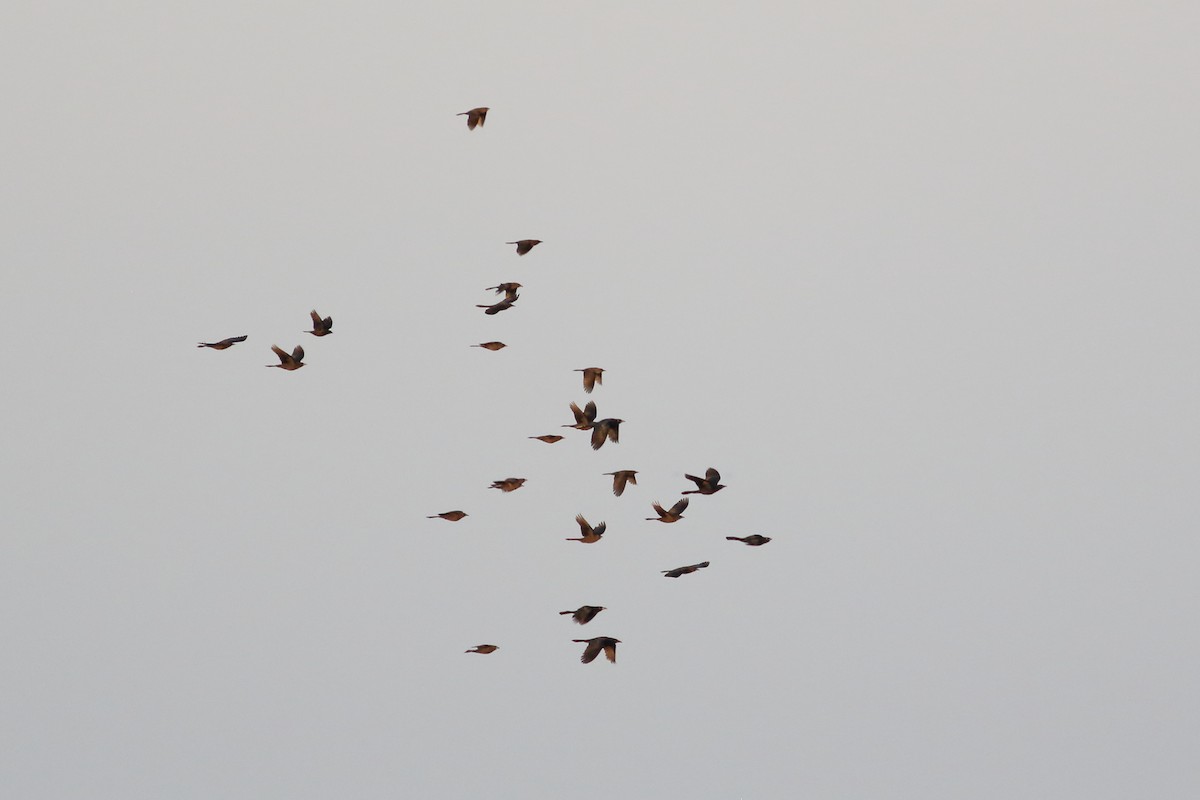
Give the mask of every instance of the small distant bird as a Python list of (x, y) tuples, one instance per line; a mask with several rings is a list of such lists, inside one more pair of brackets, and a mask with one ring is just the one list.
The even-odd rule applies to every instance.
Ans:
[(314, 309), (310, 313), (312, 320), (313, 330), (307, 332), (318, 337), (323, 337), (332, 333), (332, 317), (326, 317), (322, 319), (318, 312)]
[(727, 536), (726, 539), (733, 541), (739, 541), (751, 546), (761, 546), (771, 541), (771, 537), (769, 537), (756, 534), (745, 537)]
[(711, 495), (726, 487), (722, 484), (719, 484), (720, 478), (719, 472), (714, 468), (709, 467), (706, 472), (706, 477), (702, 478), (685, 473), (685, 478), (692, 481), (697, 485), (697, 489), (682, 492), (683, 495), (696, 494)]
[(272, 349), (281, 361), (281, 364), (271, 364), (266, 366), (271, 367), (275, 367), (290, 371), (297, 370), (306, 365), (302, 363), (304, 356), (304, 352), (303, 347), (298, 345), (290, 355), (275, 345), (272, 345)]
[(594, 543), (600, 541), (606, 529), (606, 523), (602, 522), (593, 528), (582, 515), (577, 515), (575, 519), (581, 529), (582, 536), (575, 538), (567, 538), (566, 541), (578, 541), (584, 543)]
[(610, 475), (614, 478), (612, 491), (615, 496), (621, 496), (625, 489), (627, 483), (636, 485), (637, 481), (636, 476), (638, 471), (634, 470), (621, 470), (611, 473), (605, 473), (605, 475)]
[(460, 116), (464, 115), (468, 116), (467, 125), (469, 130), (473, 130), (478, 126), (483, 128), (489, 108), (487, 107), (479, 107), (457, 114)]
[(585, 392), (591, 393), (597, 383), (602, 385), (602, 376), (605, 370), (598, 367), (589, 367), (589, 368), (573, 370), (583, 372), (583, 385)]
[(673, 505), (670, 510), (665, 510), (658, 502), (652, 503), (653, 510), (660, 515), (658, 518), (645, 518), (648, 520), (655, 520), (666, 523), (673, 523), (682, 518), (682, 513), (687, 507), (689, 503), (689, 498), (682, 498)]
[(502, 300), (492, 305), (478, 304), (475, 306), (486, 309), (484, 313), (488, 315), (494, 315), (499, 313), (512, 307), (519, 298), (516, 294), (507, 296)]
[(671, 570), (663, 571), (664, 577), (677, 578), (685, 574), (689, 574), (695, 572), (700, 569), (708, 567), (711, 563), (706, 561), (701, 563), (687, 566), (679, 567)]
[(576, 403), (572, 402), (569, 407), (575, 417), (576, 423), (564, 425), (561, 427), (568, 427), (580, 430), (588, 430), (592, 428), (597, 412), (597, 408), (594, 401), (589, 401), (582, 411)]
[(470, 653), (489, 654), (494, 652), (500, 648), (498, 646), (490, 644), (483, 644), (463, 652)]
[(454, 510), (452, 511), (444, 512), (434, 515), (427, 516), (427, 518), (440, 518), (452, 522), (456, 522), (469, 515), (467, 513), (460, 510)]
[(518, 255), (525, 255), (537, 245), (543, 242), (542, 240), (530, 239), (525, 239), (512, 242), (505, 242), (508, 244), (513, 244), (517, 246), (516, 251)]
[(495, 341), (471, 345), (471, 347), (478, 347), (493, 351), (497, 351), (507, 346), (505, 343), (496, 341)]
[(222, 350), (227, 349), (237, 343), (243, 342), (248, 338), (245, 334), (241, 336), (232, 337), (213, 343), (198, 343), (198, 348), (209, 348), (217, 350)]
[(603, 651), (610, 662), (616, 663), (616, 645), (621, 641), (610, 637), (604, 636), (589, 639), (571, 640), (575, 642), (588, 644), (581, 657), (581, 662), (585, 664), (592, 662)]
[(527, 478), (506, 478), (506, 479), (494, 481), (489, 488), (493, 488), (500, 489), (502, 492), (507, 493), (517, 490), (526, 482)]
[(523, 288), (522, 284), (514, 282), (507, 282), (491, 287), (487, 287), (487, 290), (494, 290), (497, 295), (504, 294), (509, 298), (516, 298), (519, 288)]
[(584, 605), (573, 611), (561, 611), (559, 615), (571, 615), (574, 622), (580, 625), (585, 625), (597, 616), (601, 611), (606, 610), (606, 607), (601, 607)]
[(606, 441), (610, 441), (619, 443), (619, 427), (623, 420), (616, 418), (607, 418), (594, 423), (591, 436), (591, 447), (596, 450), (600, 449)]
[(539, 436), (532, 436), (528, 438), (534, 439), (551, 444), (555, 443), (563, 439), (564, 437), (557, 435), (541, 435)]

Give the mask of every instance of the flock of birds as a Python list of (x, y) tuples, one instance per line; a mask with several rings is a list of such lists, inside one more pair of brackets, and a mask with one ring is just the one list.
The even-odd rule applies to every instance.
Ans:
[[(620, 426), (624, 420), (617, 418), (598, 418), (597, 403), (590, 401), (581, 409), (574, 401), (569, 405), (575, 421), (561, 426), (590, 433), (590, 445), (598, 451), (608, 442), (619, 443)], [(695, 488), (681, 492), (682, 497), (668, 509), (657, 502), (651, 503), (656, 516), (645, 519), (670, 524), (680, 521), (689, 504), (689, 495), (712, 495), (726, 488), (717, 469), (709, 467), (703, 477), (685, 474), (685, 478), (695, 484)], [(581, 658), (582, 663), (591, 663), (603, 652), (609, 662), (616, 663), (616, 646), (621, 640), (608, 636), (571, 640), (585, 645)], [(477, 304), (488, 315), (494, 315), (513, 307), (519, 298), (520, 283), (506, 282), (486, 289), (504, 297), (493, 304)], [(281, 363), (265, 365), (294, 372), (304, 366), (304, 348), (298, 344), (290, 354), (275, 344), (270, 347)], [(587, 544), (600, 542), (607, 528), (605, 521), (593, 526), (580, 514), (574, 519), (580, 528), (580, 536), (565, 539)], [(613, 478), (612, 493), (620, 497), (629, 485), (637, 485), (638, 470), (626, 469), (604, 474)], [(570, 616), (574, 623), (585, 626), (607, 607), (584, 605), (576, 609), (558, 612)], [(312, 329), (305, 332), (319, 338), (333, 334), (333, 317), (322, 317), (315, 309), (310, 312)], [(591, 394), (596, 386), (602, 386), (605, 369), (598, 367), (587, 367), (574, 371), (581, 372), (584, 392)], [(489, 108), (480, 107), (458, 114), (466, 117), (469, 131), (484, 126)], [(527, 478), (508, 477), (494, 481), (490, 487), (508, 493), (521, 489)], [(711, 566), (709, 561), (661, 571), (664, 577), (677, 578)], [(247, 334), (212, 342), (200, 342), (197, 347), (224, 350), (247, 340)], [(756, 534), (744, 537), (726, 536), (727, 540), (740, 542), (757, 548), (771, 541), (769, 537)], [(515, 245), (517, 255), (524, 256), (542, 241), (535, 239), (523, 239), (505, 243)], [(427, 516), (457, 523), (468, 516), (466, 512), (456, 509)], [(480, 644), (464, 652), (489, 655), (499, 650), (498, 644)], [(549, 444), (554, 444), (565, 438), (555, 433), (528, 437)], [(503, 342), (491, 341), (470, 346), (496, 351), (507, 347)]]

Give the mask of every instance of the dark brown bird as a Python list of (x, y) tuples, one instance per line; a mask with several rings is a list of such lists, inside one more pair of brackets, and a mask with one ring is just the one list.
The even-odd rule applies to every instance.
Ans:
[(498, 646), (490, 644), (483, 644), (463, 652), (470, 653), (489, 654), (494, 652), (500, 648)]
[(719, 472), (714, 468), (709, 467), (706, 472), (706, 477), (702, 478), (685, 473), (685, 478), (692, 481), (697, 485), (697, 489), (682, 492), (683, 495), (696, 494), (711, 495), (726, 487), (722, 484), (719, 484), (720, 476)]
[(606, 529), (606, 523), (602, 522), (593, 528), (582, 515), (577, 515), (575, 519), (581, 529), (582, 536), (574, 538), (567, 538), (566, 541), (578, 541), (584, 543), (594, 543), (600, 541)]
[(555, 443), (563, 439), (564, 437), (557, 435), (542, 435), (540, 436), (532, 436), (528, 438), (534, 439), (551, 444)]
[(616, 663), (616, 646), (620, 640), (605, 636), (571, 641), (579, 643), (586, 643), (586, 647), (581, 657), (582, 663), (586, 664), (592, 662), (603, 651), (610, 662)]
[(307, 332), (318, 337), (323, 337), (332, 333), (332, 317), (326, 317), (322, 319), (318, 312), (314, 309), (310, 313), (312, 320), (313, 330)]
[(506, 347), (505, 343), (497, 341), (494, 341), (471, 345), (471, 347), (478, 347), (492, 351), (497, 351)]
[(589, 368), (573, 370), (583, 372), (583, 385), (585, 392), (591, 393), (597, 383), (602, 385), (602, 377), (605, 369), (596, 367), (589, 367)]
[(615, 496), (621, 496), (626, 488), (627, 483), (636, 485), (637, 481), (636, 476), (638, 471), (634, 470), (622, 470), (611, 473), (605, 473), (605, 475), (610, 475), (614, 478), (612, 491)]
[(527, 478), (506, 478), (506, 479), (494, 481), (489, 488), (496, 488), (505, 493), (509, 493), (518, 489), (526, 482)]
[(523, 288), (522, 284), (513, 282), (507, 282), (492, 287), (488, 287), (488, 290), (494, 290), (497, 295), (504, 294), (509, 298), (516, 299), (519, 288)]
[(516, 251), (518, 255), (525, 255), (537, 245), (543, 242), (542, 240), (530, 239), (525, 239), (512, 242), (505, 242), (508, 244), (513, 244), (517, 246)]
[(664, 577), (677, 578), (685, 574), (689, 574), (695, 572), (700, 569), (708, 567), (711, 563), (706, 561), (701, 563), (687, 566), (679, 567), (671, 570), (663, 571)]
[(304, 366), (302, 362), (304, 355), (303, 347), (298, 345), (290, 355), (275, 345), (272, 345), (272, 349), (282, 363), (278, 364), (265, 365), (271, 367), (275, 367), (290, 371), (297, 370)]
[(673, 505), (670, 510), (665, 510), (662, 505), (656, 502), (651, 504), (653, 508), (660, 516), (656, 518), (645, 518), (648, 520), (655, 520), (666, 523), (673, 523), (682, 518), (682, 513), (687, 507), (689, 503), (689, 498), (682, 498)]
[(227, 349), (237, 343), (243, 342), (248, 338), (245, 334), (241, 336), (232, 337), (213, 343), (198, 343), (198, 348), (209, 348), (217, 350), (222, 350)]
[(751, 546), (761, 546), (771, 541), (771, 538), (756, 534), (745, 537), (726, 536), (726, 540), (739, 541)]
[(569, 424), (561, 426), (582, 430), (588, 430), (592, 428), (597, 412), (597, 408), (594, 401), (589, 401), (582, 411), (575, 402), (571, 402), (570, 408), (576, 420), (574, 424)]
[(580, 625), (585, 625), (597, 616), (601, 611), (606, 610), (606, 607), (601, 607), (584, 605), (573, 611), (561, 611), (559, 615), (571, 615), (574, 622)]
[(516, 294), (507, 296), (502, 300), (492, 305), (478, 304), (475, 306), (486, 309), (484, 313), (488, 315), (494, 315), (499, 313), (512, 307), (519, 298)]
[(456, 522), (469, 515), (467, 513), (460, 510), (454, 510), (452, 511), (444, 512), (434, 515), (427, 516), (427, 518), (440, 518), (452, 522)]
[(483, 128), (489, 108), (487, 107), (479, 107), (457, 114), (460, 116), (464, 115), (468, 116), (467, 125), (469, 130), (473, 130), (478, 126)]
[(610, 441), (619, 443), (619, 427), (623, 420), (615, 418), (607, 418), (594, 423), (591, 436), (591, 447), (596, 450), (600, 449), (606, 441)]

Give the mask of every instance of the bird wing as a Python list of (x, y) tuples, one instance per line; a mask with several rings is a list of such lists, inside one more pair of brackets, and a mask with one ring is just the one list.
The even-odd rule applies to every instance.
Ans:
[(673, 505), (670, 511), (671, 515), (680, 515), (687, 507), (689, 503), (689, 498), (682, 498)]
[(579, 525), (581, 529), (581, 533), (585, 536), (591, 535), (593, 531), (592, 527), (581, 514), (576, 516), (575, 520)]
[(583, 385), (585, 392), (590, 393), (593, 391), (596, 381), (596, 373), (586, 369), (582, 370), (583, 374)]
[(619, 472), (614, 474), (613, 494), (616, 496), (621, 496), (626, 487), (627, 477), (624, 473)]
[(660, 517), (666, 516), (667, 512), (660, 503), (654, 502), (652, 506), (655, 512), (659, 514)]
[(694, 482), (698, 487), (702, 487), (704, 483), (704, 479), (689, 474), (685, 474), (685, 478), (689, 480)]
[(609, 440), (619, 443), (619, 429), (620, 421), (609, 425), (607, 429), (607, 435)]
[(597, 415), (597, 407), (595, 401), (589, 401), (584, 408), (584, 415), (589, 422), (594, 422)]
[(322, 327), (322, 319), (317, 311), (315, 309), (310, 311), (310, 316), (312, 320), (313, 329), (319, 331)]
[(305, 354), (303, 347), (299, 345), (297, 345), (292, 354), (292, 358), (297, 362), (301, 362), (304, 358)]
[(607, 643), (602, 647), (608, 660), (612, 663), (616, 662), (616, 643)]
[(603, 646), (600, 641), (590, 640), (581, 657), (581, 662), (585, 664), (592, 662), (600, 652)]
[(331, 316), (325, 317), (322, 321), (322, 326), (327, 332), (332, 330), (333, 321)]
[(272, 350), (280, 359), (281, 363), (286, 364), (291, 360), (291, 356), (276, 345), (272, 345)]
[(595, 451), (602, 447), (606, 440), (608, 429), (607, 423), (602, 423), (593, 426), (591, 437), (591, 446)]
[(707, 481), (715, 487), (720, 481), (720, 473), (714, 468), (711, 467), (707, 469), (706, 474)]
[(594, 527), (593, 531), (594, 535), (598, 538), (602, 536), (606, 530), (606, 522), (601, 522), (600, 524)]

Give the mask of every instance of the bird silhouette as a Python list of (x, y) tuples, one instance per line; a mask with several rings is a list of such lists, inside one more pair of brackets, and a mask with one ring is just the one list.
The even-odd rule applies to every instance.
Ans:
[(507, 296), (502, 300), (492, 305), (480, 304), (476, 304), (476, 307), (486, 309), (484, 313), (488, 315), (494, 315), (499, 313), (512, 307), (515, 302), (520, 298), (516, 294)]
[(506, 347), (506, 343), (496, 341), (495, 341), (471, 345), (471, 347), (478, 347), (492, 351), (497, 351)]
[(534, 439), (551, 444), (555, 443), (563, 439), (564, 437), (557, 435), (541, 435), (539, 436), (532, 436), (528, 438)]
[(516, 298), (519, 288), (523, 288), (522, 284), (514, 282), (507, 282), (491, 287), (487, 287), (487, 290), (494, 290), (497, 295), (504, 294), (509, 298)]
[(615, 496), (621, 496), (626, 488), (627, 483), (636, 485), (637, 481), (636, 476), (638, 471), (634, 470), (621, 470), (611, 473), (605, 473), (605, 475), (610, 475), (614, 478), (612, 491)]
[(698, 564), (680, 567), (670, 570), (662, 571), (665, 577), (673, 578), (677, 578), (685, 574), (689, 574), (695, 572), (700, 569), (708, 567), (711, 563), (706, 561)]
[(271, 367), (275, 367), (290, 371), (297, 370), (306, 365), (302, 361), (304, 357), (304, 350), (302, 346), (297, 345), (290, 355), (275, 345), (272, 345), (273, 352), (277, 355), (281, 362), (280, 364), (270, 364), (265, 366)]
[(499, 489), (506, 494), (521, 488), (527, 479), (525, 478), (507, 478), (500, 480), (494, 481), (489, 488), (494, 488)]
[(494, 652), (500, 648), (498, 646), (490, 644), (482, 644), (463, 652), (470, 653), (489, 654)]
[(198, 343), (198, 348), (209, 348), (217, 350), (222, 350), (227, 349), (237, 343), (243, 342), (248, 338), (245, 334), (241, 336), (232, 337), (213, 343)]
[(460, 116), (464, 115), (468, 116), (467, 123), (468, 130), (473, 130), (478, 126), (483, 128), (489, 108), (487, 107), (480, 107), (456, 114)]
[(592, 392), (596, 384), (602, 384), (604, 369), (597, 367), (590, 367), (588, 368), (573, 370), (583, 372), (583, 389), (588, 393)]
[(685, 473), (685, 478), (694, 482), (697, 487), (695, 490), (683, 491), (682, 495), (696, 494), (711, 495), (726, 487), (722, 484), (719, 484), (720, 478), (719, 472), (714, 468), (709, 467), (706, 472), (706, 477), (702, 478)]
[(313, 329), (307, 332), (317, 337), (321, 337), (332, 334), (333, 317), (326, 317), (322, 319), (319, 313), (314, 309), (309, 313), (312, 319)]
[(581, 529), (582, 536), (574, 538), (567, 538), (566, 541), (578, 541), (584, 543), (594, 543), (600, 541), (606, 529), (606, 523), (602, 522), (594, 527), (590, 525), (582, 515), (577, 515), (575, 519)]
[(587, 643), (580, 661), (585, 664), (590, 663), (603, 651), (610, 662), (616, 663), (616, 646), (620, 640), (605, 636), (588, 639), (571, 640), (578, 643)]
[(517, 246), (516, 251), (518, 255), (525, 255), (537, 245), (543, 242), (542, 240), (530, 239), (521, 240), (510, 242), (505, 242), (508, 244), (513, 244)]
[(602, 611), (607, 609), (605, 607), (601, 607), (584, 605), (573, 611), (561, 611), (559, 615), (571, 615), (574, 622), (580, 625), (585, 625), (597, 616)]
[(653, 508), (660, 516), (656, 518), (645, 518), (648, 520), (655, 520), (666, 523), (673, 523), (682, 518), (682, 513), (687, 507), (689, 503), (689, 498), (682, 498), (673, 505), (670, 510), (665, 510), (662, 505), (656, 502), (651, 504)]
[(623, 420), (616, 418), (608, 418), (595, 422), (592, 427), (591, 442), (591, 447), (596, 450), (600, 449), (606, 441), (610, 441), (619, 443), (619, 427)]
[(460, 510), (453, 510), (446, 512), (427, 516), (427, 518), (440, 518), (452, 522), (456, 522), (469, 515), (467, 513)]
[(771, 541), (770, 537), (755, 534), (745, 537), (727, 536), (726, 539), (733, 541), (739, 541), (751, 546), (761, 546)]
[(592, 428), (597, 412), (597, 408), (594, 401), (589, 401), (582, 411), (575, 402), (571, 402), (570, 408), (576, 420), (574, 424), (569, 424), (561, 426), (582, 430), (588, 430)]

